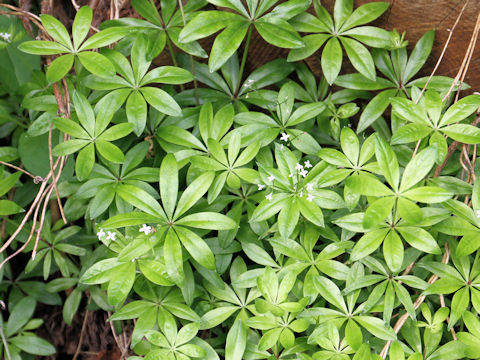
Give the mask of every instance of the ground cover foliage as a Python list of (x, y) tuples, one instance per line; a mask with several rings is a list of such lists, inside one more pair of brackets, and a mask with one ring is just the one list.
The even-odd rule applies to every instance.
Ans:
[[(36, 334), (43, 322), (34, 311), (39, 304), (62, 306), (63, 321), (69, 326), (82, 310), (109, 312), (116, 339), (129, 329), (121, 356), (131, 359), (227, 359), (341, 360), (345, 359), (440, 360), (480, 358), (480, 184), (476, 162), (480, 131), (476, 126), (480, 95), (458, 96), (460, 88), (447, 76), (417, 77), (431, 50), (435, 34), (430, 30), (408, 50), (406, 36), (368, 25), (387, 10), (388, 3), (374, 2), (355, 8), (352, 0), (337, 0), (332, 15), (318, 1), (218, 0), (160, 1), (132, 0), (139, 18), (119, 18), (102, 23), (99, 29), (91, 29), (92, 10), (81, 6), (70, 30), (49, 14), (30, 18), (38, 28), (38, 39), (31, 39), (15, 16), (0, 17), (1, 96), (0, 107), (1, 165), (0, 212), (2, 216), (1, 283), (0, 347), (5, 359), (27, 359), (55, 354), (56, 348)], [(287, 58), (273, 60), (247, 74), (245, 70), (251, 35), (255, 30), (269, 44), (290, 50)], [(317, 78), (302, 60), (312, 56), (320, 61), (323, 75)], [(170, 54), (174, 66), (159, 66), (152, 63), (162, 51)], [(212, 50), (206, 51), (197, 40), (213, 37)], [(82, 350), (80, 334), (76, 358)]]

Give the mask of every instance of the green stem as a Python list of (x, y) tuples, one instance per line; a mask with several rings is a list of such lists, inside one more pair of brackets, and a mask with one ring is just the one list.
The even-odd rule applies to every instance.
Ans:
[[(169, 53), (170, 53), (173, 64), (176, 67), (178, 67), (178, 62), (177, 64), (175, 53), (170, 39), (168, 35), (167, 34), (166, 39), (167, 45), (169, 49)], [(184, 91), (184, 88), (183, 84), (180, 84), (180, 87), (181, 91)]]
[(250, 24), (250, 26), (247, 33), (247, 37), (244, 49), (240, 68), (238, 77), (239, 79), (237, 86), (236, 92), (238, 92), (238, 86), (240, 86), (243, 74), (246, 61), (252, 33), (253, 28)]

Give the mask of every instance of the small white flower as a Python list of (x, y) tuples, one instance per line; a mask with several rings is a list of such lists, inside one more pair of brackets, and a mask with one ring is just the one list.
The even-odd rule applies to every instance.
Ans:
[(291, 178), (295, 175), (292, 173), (291, 173), (289, 174), (289, 178)]
[(106, 234), (103, 229), (99, 229), (101, 230), (96, 234), (99, 240), (101, 240), (102, 237), (106, 235)]
[(248, 98), (249, 96), (249, 94), (247, 93), (245, 98)]
[(303, 191), (301, 191), (299, 195), (301, 197), (303, 197)]
[(6, 33), (0, 33), (0, 37), (4, 39), (5, 41), (10, 42), (10, 39), (11, 35), (12, 34), (8, 33), (4, 32)]
[(281, 135), (280, 140), (287, 142), (289, 137), (290, 137), (290, 135), (284, 132)]
[(269, 175), (268, 179), (271, 183), (272, 182), (277, 178), (273, 175)]
[(266, 194), (265, 198), (270, 201), (271, 201), (273, 197), (273, 193), (271, 193), (267, 195)]
[(132, 263), (136, 261), (135, 260), (137, 259), (133, 258), (131, 260)]
[(150, 226), (145, 225), (147, 224), (143, 224), (141, 228), (140, 227), (139, 232), (144, 232), (145, 235), (148, 235), (151, 231), (152, 233), (152, 227)]
[(254, 82), (254, 80), (253, 79), (249, 79), (248, 82), (250, 84)]
[(296, 169), (297, 170), (301, 170), (299, 171), (304, 170), (303, 166), (301, 164), (297, 163), (296, 164), (295, 170)]
[(108, 240), (115, 241), (116, 239), (116, 234), (117, 233), (108, 231), (107, 234), (108, 234), (106, 240)]
[(258, 189), (259, 191), (263, 190), (263, 187), (264, 189), (266, 185), (262, 184), (258, 184), (257, 187), (258, 185)]
[(312, 183), (308, 183), (306, 187), (307, 192), (308, 191), (312, 191), (314, 186)]
[(297, 190), (297, 186), (295, 184), (293, 187), (294, 192), (295, 191)]
[(288, 96), (285, 96), (285, 100), (288, 100)]
[(304, 167), (307, 168), (311, 168), (312, 166), (309, 160), (306, 160), (304, 163)]
[(311, 194), (308, 194), (307, 199), (307, 201), (312, 202), (314, 198), (315, 197)]
[(304, 169), (298, 173), (300, 174), (300, 175), (305, 178), (308, 173), (308, 171)]
[(476, 213), (476, 217), (479, 218), (480, 218), (480, 210), (477, 210)]

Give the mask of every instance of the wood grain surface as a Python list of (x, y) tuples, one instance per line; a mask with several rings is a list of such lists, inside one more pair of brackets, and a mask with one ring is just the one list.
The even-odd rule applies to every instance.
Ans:
[[(466, 0), (389, 0), (390, 6), (386, 13), (372, 24), (389, 30), (396, 29), (400, 33), (406, 30), (406, 38), (409, 42), (408, 50), (412, 49), (418, 39), (428, 30), (435, 29), (436, 35), (433, 50), (427, 63), (419, 75), (429, 75), (433, 69), (441, 53), (450, 31), (454, 24)], [(455, 77), (462, 63), (466, 51), (468, 47), (480, 8), (480, 0), (470, 0), (453, 34), (445, 54), (436, 74)], [(275, 48), (266, 43), (258, 34), (254, 33), (254, 37), (248, 58), (248, 63), (251, 70), (272, 59), (287, 55), (289, 51)], [(477, 43), (465, 81), (477, 92), (480, 88), (480, 44)], [(319, 61), (314, 56), (306, 61), (310, 67), (317, 75), (321, 74)], [(333, 9), (334, 0), (325, 0), (321, 3), (329, 10)], [(368, 0), (356, 0), (354, 5), (358, 6), (372, 1)]]

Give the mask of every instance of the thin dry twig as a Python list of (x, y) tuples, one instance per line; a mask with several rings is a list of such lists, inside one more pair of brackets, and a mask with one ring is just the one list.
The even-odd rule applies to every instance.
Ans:
[[(464, 79), (468, 70), (471, 58), (477, 41), (480, 28), (480, 14), (479, 12), (476, 22), (467, 50), (459, 70), (457, 74), (448, 91), (442, 100), (444, 101), (448, 99), (453, 90), (455, 85), (459, 84), (458, 92), (460, 91), (461, 86), (460, 86)], [(458, 99), (458, 93), (457, 93), (456, 99)]]
[[(76, 360), (79, 355), (80, 355), (83, 339), (85, 332), (87, 322), (90, 312), (89, 310), (85, 310), (85, 314), (83, 320), (80, 334), (77, 347), (73, 357), (72, 356), (72, 360)], [(89, 296), (87, 305), (90, 304), (91, 298)]]

